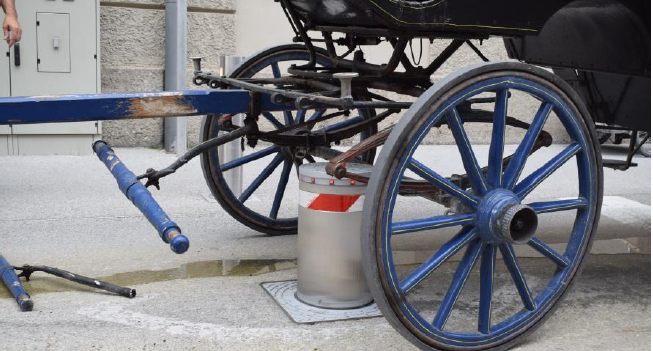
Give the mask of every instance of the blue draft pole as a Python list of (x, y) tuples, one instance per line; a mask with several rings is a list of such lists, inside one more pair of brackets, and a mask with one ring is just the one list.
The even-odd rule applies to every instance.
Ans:
[(93, 144), (93, 148), (100, 160), (105, 164), (116, 180), (121, 191), (142, 213), (157, 230), (163, 241), (170, 244), (171, 250), (177, 254), (181, 254), (187, 251), (189, 247), (189, 241), (186, 236), (181, 234), (181, 230), (177, 224), (170, 219), (143, 184), (137, 179), (136, 175), (127, 168), (116, 155), (109, 145), (103, 141), (98, 141)]
[[(197, 116), (209, 114), (236, 114), (248, 112), (250, 105), (250, 92), (243, 90), (189, 90), (191, 91), (132, 93), (97, 94), (50, 96), (40, 96), (0, 98), (0, 125), (12, 125), (42, 123), (70, 122), (150, 118), (180, 116)], [(277, 104), (272, 101), (270, 95), (261, 94), (261, 111), (272, 111), (293, 110), (297, 108), (292, 104)]]
[(6, 259), (0, 253), (0, 275), (4, 284), (9, 290), (14, 297), (22, 312), (33, 310), (33, 302), (29, 294), (25, 291), (19, 278), (15, 272), (14, 267), (10, 265)]

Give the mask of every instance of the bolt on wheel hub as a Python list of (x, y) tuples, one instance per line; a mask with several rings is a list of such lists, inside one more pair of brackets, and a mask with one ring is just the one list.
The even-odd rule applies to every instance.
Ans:
[(537, 228), (538, 220), (537, 215), (531, 207), (521, 204), (519, 198), (513, 193), (504, 189), (497, 189), (488, 193), (483, 199), (479, 205), (476, 219), (476, 223), (481, 237), (484, 241), (497, 244), (507, 242), (515, 244), (526, 244), (533, 236)]

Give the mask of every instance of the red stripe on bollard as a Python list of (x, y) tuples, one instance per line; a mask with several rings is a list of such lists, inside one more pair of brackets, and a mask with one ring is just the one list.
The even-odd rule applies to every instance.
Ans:
[(307, 208), (314, 210), (333, 212), (348, 212), (349, 210), (356, 202), (362, 195), (343, 195), (323, 194), (319, 194), (308, 206)]

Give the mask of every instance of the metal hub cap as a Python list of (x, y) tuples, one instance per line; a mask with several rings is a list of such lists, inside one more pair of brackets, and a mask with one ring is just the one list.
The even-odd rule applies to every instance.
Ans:
[(484, 197), (479, 206), (476, 218), (476, 224), (479, 229), (481, 238), (487, 242), (497, 244), (507, 242), (515, 244), (526, 244), (533, 236), (537, 228), (538, 220), (536, 212), (529, 206), (521, 204), (519, 199), (513, 192), (503, 189), (497, 189), (490, 192)]

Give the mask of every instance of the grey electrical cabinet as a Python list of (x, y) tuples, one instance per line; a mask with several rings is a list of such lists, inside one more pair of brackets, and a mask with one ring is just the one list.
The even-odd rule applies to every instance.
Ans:
[[(100, 93), (99, 0), (30, 0), (28, 1), (16, 1), (17, 10), (23, 31), (22, 41), (10, 49), (5, 42), (0, 43), (0, 96), (24, 96)], [(52, 124), (0, 126), (0, 155), (50, 155), (54, 154), (83, 155), (92, 153), (90, 145), (101, 133), (101, 123), (96, 121), (88, 122)], [(0, 13), (0, 22), (4, 15)]]
[[(0, 96), (10, 96), (10, 89), (9, 52), (6, 50), (0, 50)], [(11, 133), (11, 128), (8, 126), (0, 126), (0, 156), (4, 156), (10, 154), (10, 148), (12, 140)], [(0, 15), (0, 22), (1, 24), (4, 16)], [(6, 43), (3, 44), (6, 48)]]

